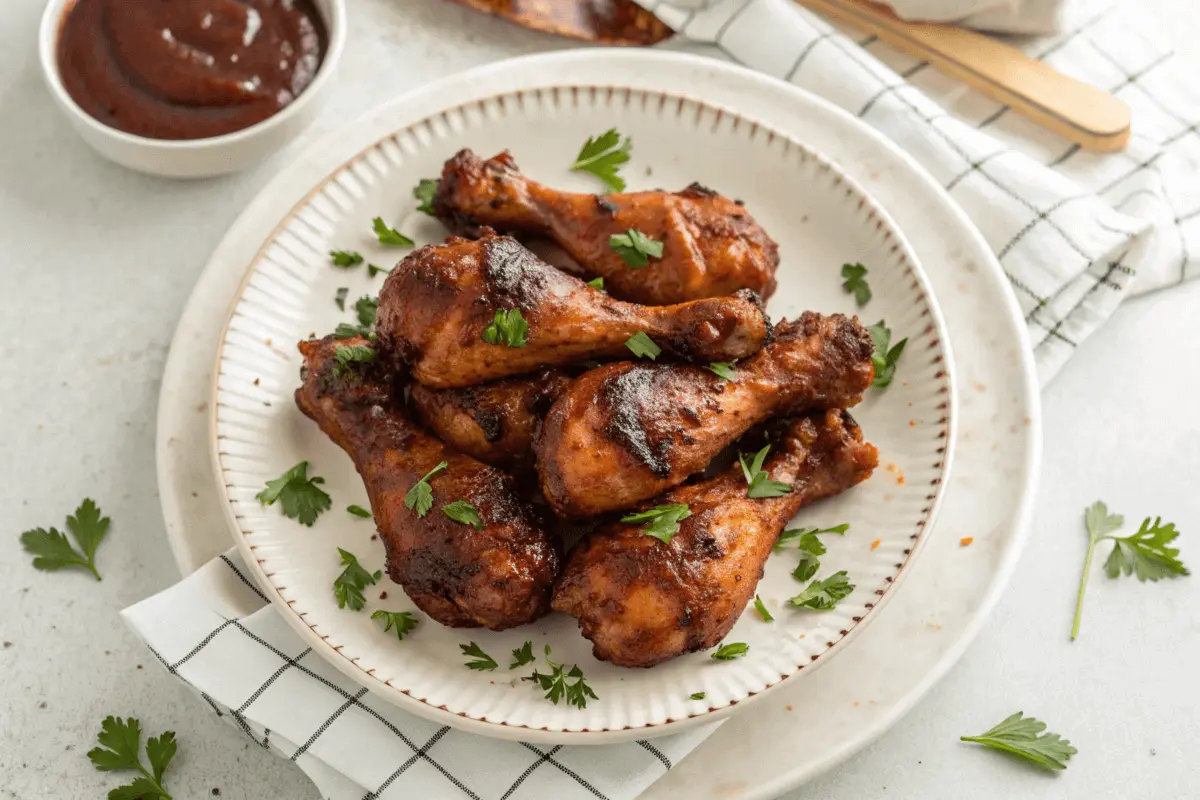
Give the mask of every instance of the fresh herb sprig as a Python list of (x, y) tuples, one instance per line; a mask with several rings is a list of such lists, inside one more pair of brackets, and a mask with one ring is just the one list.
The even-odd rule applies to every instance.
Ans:
[(866, 278), (868, 271), (866, 267), (861, 264), (847, 264), (842, 265), (841, 276), (844, 280), (842, 286), (845, 291), (854, 295), (857, 304), (860, 308), (866, 305), (872, 297), (872, 293)]
[(99, 545), (106, 536), (110, 523), (109, 518), (101, 516), (101, 511), (91, 499), (84, 499), (72, 515), (67, 517), (66, 526), (80, 549), (75, 548), (64, 534), (52, 526), (49, 530), (38, 528), (23, 532), (20, 537), (23, 548), (34, 556), (32, 564), (36, 569), (44, 571), (55, 571), (74, 566), (86, 569), (100, 582), (101, 578), (95, 563), (95, 555)]
[(638, 269), (647, 267), (651, 258), (661, 259), (664, 251), (663, 243), (650, 237), (635, 229), (631, 228), (625, 234), (614, 234), (609, 236), (609, 246), (627, 265), (634, 269)]
[(147, 740), (145, 749), (149, 768), (143, 764), (141, 757), (141, 732), (139, 719), (108, 716), (103, 720), (98, 739), (99, 745), (86, 754), (98, 771), (133, 771), (141, 774), (130, 783), (113, 789), (108, 794), (109, 800), (173, 800), (163, 785), (163, 777), (178, 749), (174, 732), (168, 731)]
[(654, 360), (661, 354), (662, 350), (644, 331), (639, 331), (627, 339), (626, 346), (635, 356), (647, 358)]
[(801, 582), (809, 581), (816, 573), (820, 565), (819, 557), (827, 552), (825, 545), (818, 538), (818, 534), (834, 534), (843, 535), (850, 528), (848, 523), (824, 529), (811, 528), (807, 529), (786, 529), (775, 544), (775, 550), (783, 549), (794, 542), (800, 553), (798, 565), (792, 574), (795, 579)]
[(874, 352), (872, 358), (875, 369), (875, 376), (872, 386), (880, 388), (884, 388), (890, 385), (894, 377), (898, 361), (904, 350), (907, 343), (907, 337), (893, 346), (891, 344), (892, 333), (882, 319), (874, 325), (867, 328), (874, 346)]
[(731, 362), (711, 362), (708, 366), (709, 370), (722, 379), (732, 382), (737, 382), (737, 376), (735, 370), (735, 364)]
[(491, 656), (484, 652), (479, 645), (472, 641), (466, 645), (459, 645), (462, 655), (469, 657), (471, 660), (464, 663), (468, 669), (480, 671), (494, 671), (499, 665)]
[(1046, 729), (1046, 724), (1032, 717), (1024, 717), (1022, 712), (1018, 711), (985, 733), (975, 736), (961, 736), (960, 741), (976, 743), (1026, 759), (1046, 769), (1053, 770), (1065, 770), (1069, 759), (1078, 752), (1069, 741), (1054, 733), (1043, 733)]
[(511, 670), (527, 664), (533, 663), (536, 659), (532, 651), (532, 641), (527, 640), (522, 647), (511, 650), (512, 659), (509, 668)]
[(827, 611), (833, 609), (839, 601), (853, 592), (856, 587), (848, 581), (847, 571), (840, 571), (823, 579), (814, 581), (800, 593), (789, 600), (791, 605), (817, 611)]
[(380, 244), (391, 246), (413, 247), (415, 242), (395, 229), (387, 225), (381, 217), (375, 217), (372, 221), (373, 230)]
[(681, 521), (691, 516), (690, 508), (685, 504), (668, 504), (656, 506), (646, 510), (627, 515), (621, 518), (621, 522), (639, 523), (644, 522), (649, 523), (642, 528), (643, 535), (651, 536), (665, 543), (669, 543), (673, 537), (679, 530)]
[(416, 210), (430, 216), (434, 216), (433, 199), (439, 187), (440, 181), (429, 179), (421, 179), (414, 188), (412, 193), (414, 198), (418, 200), (419, 204)]
[(357, 365), (368, 364), (374, 362), (378, 355), (374, 348), (368, 345), (351, 345), (347, 346), (338, 346), (335, 352), (335, 362), (332, 373), (336, 377), (341, 377), (347, 374)]
[(442, 461), (426, 474), (409, 489), (405, 496), (404, 501), (405, 507), (416, 512), (419, 517), (423, 517), (431, 510), (433, 503), (433, 495), (429, 480), (435, 475), (448, 467), (448, 461)]
[(420, 621), (410, 612), (393, 612), (381, 610), (376, 610), (371, 614), (371, 619), (383, 619), (385, 625), (384, 629), (385, 633), (395, 628), (398, 640), (403, 640), (408, 633), (415, 629)]
[(631, 140), (627, 137), (621, 142), (621, 135), (613, 128), (597, 137), (589, 137), (581, 149), (571, 169), (575, 171), (583, 171), (594, 175), (604, 182), (610, 191), (621, 192), (626, 188), (626, 181), (618, 174), (619, 168), (630, 160)]
[(449, 518), (462, 524), (468, 525), (477, 530), (482, 530), (485, 526), (477, 508), (469, 502), (462, 500), (456, 500), (442, 507), (443, 513)]
[(712, 659), (722, 661), (729, 661), (746, 655), (749, 650), (749, 645), (745, 643), (736, 642), (734, 643), (722, 644), (711, 656)]
[(485, 342), (495, 345), (503, 344), (511, 348), (523, 348), (527, 343), (528, 324), (523, 317), (519, 308), (496, 311), (492, 322), (483, 330), (481, 337)]
[(379, 301), (377, 297), (367, 295), (359, 298), (355, 303), (354, 307), (358, 324), (340, 323), (336, 326), (334, 333), (335, 338), (349, 338), (359, 336), (374, 341), (376, 337), (374, 328), (377, 320)]
[(771, 622), (775, 619), (773, 617), (759, 596), (757, 594), (754, 600), (754, 607), (760, 618), (765, 622)]
[(556, 705), (565, 697), (569, 705), (582, 709), (586, 707), (588, 699), (600, 699), (587, 684), (583, 673), (578, 665), (573, 665), (569, 670), (565, 669), (565, 665), (553, 662), (550, 657), (551, 650), (548, 644), (544, 651), (545, 659), (551, 670), (549, 675), (535, 670), (529, 680), (535, 681), (546, 693), (545, 698)]
[(307, 474), (308, 462), (302, 461), (291, 468), (280, 477), (266, 482), (266, 488), (257, 494), (256, 498), (264, 506), (274, 505), (279, 500), (284, 516), (296, 519), (303, 525), (311, 527), (321, 513), (330, 509), (332, 504), (330, 495), (319, 487), (325, 482), (323, 478), (316, 476), (309, 478)]
[(1159, 516), (1153, 520), (1145, 518), (1137, 532), (1124, 538), (1112, 535), (1124, 525), (1124, 516), (1109, 513), (1105, 503), (1098, 501), (1085, 510), (1085, 526), (1088, 532), (1089, 542), (1081, 578), (1071, 635), (1073, 641), (1079, 633), (1084, 598), (1090, 575), (1095, 548), (1103, 540), (1113, 540), (1114, 547), (1105, 563), (1105, 571), (1110, 578), (1133, 574), (1142, 582), (1188, 575), (1189, 571), (1178, 558), (1180, 550), (1169, 546), (1179, 535), (1173, 523), (1163, 524)]
[(370, 572), (362, 567), (355, 555), (339, 547), (338, 552), (345, 568), (339, 576), (333, 581), (333, 592), (340, 609), (348, 607), (352, 610), (359, 611), (365, 607), (365, 598), (362, 592), (365, 588), (376, 584), (382, 576), (382, 571)]
[(329, 252), (331, 263), (335, 266), (344, 269), (350, 269), (364, 262), (364, 258), (358, 251), (348, 251), (337, 250)]
[(739, 461), (748, 485), (747, 496), (752, 499), (771, 498), (785, 495), (793, 491), (793, 487), (787, 484), (771, 480), (767, 472), (763, 467), (766, 458), (771, 446), (767, 445), (757, 452), (748, 464), (746, 454), (739, 453)]

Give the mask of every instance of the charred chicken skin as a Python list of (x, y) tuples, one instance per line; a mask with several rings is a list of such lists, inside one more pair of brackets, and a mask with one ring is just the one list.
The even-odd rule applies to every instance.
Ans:
[[(662, 307), (641, 306), (618, 301), (545, 263), (514, 239), (488, 231), (478, 241), (452, 237), (444, 244), (424, 247), (405, 258), (390, 274), (381, 290), (376, 329), (381, 347), (407, 363), (418, 382), (433, 388), (463, 387), (589, 359), (608, 360), (630, 356), (626, 341), (639, 332), (647, 335), (660, 347), (690, 361), (731, 361), (757, 352), (770, 337), (770, 325), (757, 296), (750, 292)], [(518, 310), (528, 329), (517, 341), (496, 341), (496, 313)], [(484, 338), (490, 327), (493, 344)]]
[(513, 377), (487, 384), (455, 389), (432, 389), (421, 384), (412, 385), (410, 399), (419, 419), (446, 444), (487, 464), (521, 470), (531, 469), (533, 465), (533, 442), (542, 420), (552, 404), (572, 380), (563, 370), (549, 369), (534, 375)]
[(685, 653), (716, 647), (729, 632), (751, 600), (777, 538), (795, 512), (820, 498), (836, 495), (868, 478), (877, 464), (877, 449), (863, 441), (860, 429), (844, 411), (832, 410), (792, 421), (765, 466), (773, 479), (793, 486), (793, 492), (779, 497), (750, 500), (743, 472), (738, 464), (711, 479), (671, 490), (652, 504), (686, 504), (691, 513), (668, 543), (644, 534), (639, 523), (613, 523), (589, 535), (571, 554), (554, 594), (553, 607), (578, 618), (582, 634), (593, 642), (594, 657), (625, 667), (649, 667)]
[[(365, 338), (327, 338), (299, 343), (304, 359), (301, 385), (296, 392), (297, 406), (352, 458), (365, 483), (376, 523), (385, 547), (387, 572), (421, 610), (440, 623), (452, 627), (483, 626), (497, 631), (524, 624), (546, 614), (560, 561), (557, 545), (530, 506), (518, 498), (512, 477), (451, 449), (413, 424), (393, 400), (394, 391), (382, 358), (365, 364), (340, 365), (335, 356), (338, 348), (370, 344)], [(405, 496), (412, 486), (444, 460), (449, 466), (429, 479), (435, 505), (423, 518), (405, 506)], [(450, 519), (441, 508), (453, 500), (464, 500), (474, 505), (485, 526), (480, 530)]]
[(535, 446), (540, 485), (551, 506), (562, 516), (583, 517), (626, 508), (676, 486), (707, 467), (713, 457), (753, 426), (774, 416), (799, 414), (809, 410), (853, 407), (873, 381), (872, 342), (867, 331), (855, 320), (839, 315), (825, 316), (808, 311), (798, 320), (777, 325), (774, 341), (757, 354), (736, 366), (734, 381), (726, 381), (702, 366), (620, 362), (594, 369), (579, 377), (550, 409)]
[[(435, 214), (454, 229), (473, 235), (484, 225), (509, 234), (542, 236), (554, 240), (588, 272), (604, 277), (606, 289), (615, 297), (648, 305), (667, 305), (701, 298), (724, 296), (747, 287), (766, 299), (774, 292), (779, 248), (740, 203), (695, 184), (679, 192), (651, 191), (622, 194), (596, 195), (559, 192), (524, 177), (507, 151), (485, 161), (465, 149), (446, 162), (434, 203)], [(609, 237), (632, 229), (663, 243), (663, 256), (641, 269), (631, 269), (610, 246)]]

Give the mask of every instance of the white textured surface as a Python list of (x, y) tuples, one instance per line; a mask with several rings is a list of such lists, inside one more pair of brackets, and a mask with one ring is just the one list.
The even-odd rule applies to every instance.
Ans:
[[(97, 797), (114, 781), (93, 771), (85, 757), (101, 716), (138, 713), (151, 729), (174, 728), (183, 742), (172, 785), (178, 798), (200, 797), (219, 786), (222, 798), (314, 798), (300, 772), (248, 745), (151, 665), (115, 616), (117, 609), (171, 583), (177, 575), (161, 530), (153, 467), (154, 405), (166, 346), (195, 276), (225, 228), (271, 173), (272, 164), (238, 177), (196, 184), (167, 183), (134, 175), (102, 162), (75, 139), (42, 88), (32, 55), (39, 2), (22, 0), (8, 5), (0, 29), (0, 177), (0, 295), (6, 302), (0, 320), (0, 438), (7, 456), (0, 467), (0, 494), (10, 545), (0, 549), (0, 637), (11, 645), (0, 650), (0, 770), (9, 797)], [(862, 756), (795, 794), (794, 798), (905, 797), (1186, 797), (1200, 778), (1191, 726), (1200, 711), (1200, 695), (1192, 676), (1200, 655), (1200, 585), (1193, 579), (1155, 586), (1093, 579), (1081, 640), (1066, 642), (1083, 543), (1079, 511), (1098, 496), (1129, 517), (1160, 513), (1184, 529), (1184, 557), (1199, 565), (1200, 499), (1185, 489), (1200, 464), (1200, 423), (1191, 411), (1198, 386), (1189, 317), (1200, 302), (1200, 285), (1132, 302), (1081, 350), (1046, 394), (1046, 463), (1032, 539), (1005, 600), (963, 661), (918, 709)], [(361, 0), (352, 11), (351, 46), (323, 125), (330, 125), (422, 80), (504, 56), (560, 46), (558, 42), (483, 19), (437, 0)], [(104, 584), (75, 574), (36, 575), (13, 539), (24, 528), (60, 523), (83, 495), (92, 495), (114, 519), (113, 533), (99, 555)], [(958, 744), (957, 735), (982, 730), (1018, 707), (1048, 720), (1082, 750), (1067, 773), (1052, 779)], [(1181, 45), (1197, 14), (1186, 0), (1159, 0), (1156, 7)]]

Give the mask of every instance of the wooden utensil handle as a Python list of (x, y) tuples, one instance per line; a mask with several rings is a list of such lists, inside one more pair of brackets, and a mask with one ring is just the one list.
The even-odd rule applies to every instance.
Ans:
[(1019, 113), (1089, 150), (1100, 152), (1121, 150), (1129, 141), (1131, 117), (1129, 106), (1111, 94), (1076, 80), (1002, 42), (963, 28), (941, 24), (904, 22), (885, 6), (865, 0), (797, 0), (827, 16), (865, 30), (891, 45), (921, 59)]

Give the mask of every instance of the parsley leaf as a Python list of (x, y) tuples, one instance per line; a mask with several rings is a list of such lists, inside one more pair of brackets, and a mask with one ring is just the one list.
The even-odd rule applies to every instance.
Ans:
[(737, 382), (737, 377), (735, 371), (735, 365), (731, 362), (711, 362), (707, 368), (722, 379), (732, 382)]
[(419, 518), (423, 517), (431, 510), (433, 503), (433, 496), (431, 487), (428, 482), (431, 477), (448, 467), (448, 461), (442, 461), (412, 486), (405, 496), (404, 503), (409, 510), (415, 510)]
[(511, 650), (513, 660), (509, 667), (510, 670), (528, 664), (533, 663), (536, 659), (532, 651), (532, 642), (527, 640), (522, 647)]
[(345, 311), (345, 301), (348, 295), (349, 289), (348, 287), (339, 287), (335, 293), (335, 303), (341, 311)]
[[(373, 230), (377, 237), (380, 244), (394, 246), (412, 247), (415, 243), (410, 239), (395, 229), (388, 226), (381, 217), (376, 217), (372, 219)], [(362, 260), (360, 256), (359, 261)]]
[(754, 455), (752, 462), (748, 466), (745, 454), (739, 453), (739, 460), (748, 485), (747, 497), (754, 499), (770, 498), (783, 496), (793, 491), (793, 487), (787, 484), (770, 480), (769, 475), (763, 468), (766, 457), (770, 449), (768, 444)]
[(412, 193), (414, 198), (420, 201), (416, 210), (430, 216), (434, 216), (433, 200), (441, 181), (428, 179), (421, 179), (414, 188)]
[(1137, 532), (1125, 538), (1112, 535), (1124, 525), (1124, 516), (1109, 513), (1105, 503), (1098, 501), (1085, 510), (1085, 526), (1090, 537), (1080, 583), (1071, 636), (1072, 641), (1077, 638), (1080, 627), (1083, 601), (1089, 579), (1095, 547), (1103, 540), (1113, 540), (1114, 548), (1104, 565), (1109, 578), (1133, 574), (1141, 581), (1153, 581), (1191, 574), (1178, 558), (1179, 550), (1169, 546), (1179, 535), (1173, 523), (1162, 524), (1160, 516), (1152, 524), (1149, 517), (1145, 518)]
[(694, 700), (704, 700), (706, 697), (706, 692), (697, 692), (690, 695), (689, 699)]
[(907, 337), (889, 349), (891, 337), (891, 330), (886, 327), (885, 322), (882, 320), (874, 325), (867, 328), (874, 345), (874, 352), (872, 359), (875, 369), (875, 376), (872, 386), (883, 388), (889, 386), (894, 377), (897, 363), (907, 343)]
[(466, 667), (473, 670), (481, 670), (492, 671), (498, 668), (498, 663), (481, 649), (479, 645), (472, 641), (467, 645), (459, 645), (462, 655), (470, 657), (474, 660), (465, 663)]
[(792, 605), (818, 611), (827, 611), (833, 609), (839, 601), (853, 592), (855, 586), (849, 583), (846, 571), (840, 571), (823, 579), (814, 581), (799, 594), (789, 600)]
[(330, 251), (331, 262), (335, 266), (345, 269), (350, 269), (362, 263), (364, 259), (362, 255), (355, 251)]
[(481, 337), (485, 342), (495, 345), (503, 343), (511, 348), (517, 348), (524, 347), (527, 342), (528, 325), (518, 308), (496, 311), (493, 320), (483, 331)]
[(679, 523), (691, 515), (689, 507), (684, 504), (669, 504), (656, 506), (647, 510), (631, 514), (621, 518), (621, 522), (649, 522), (642, 530), (643, 534), (654, 537), (665, 543), (669, 543), (673, 537), (679, 530)]
[(112, 800), (171, 800), (171, 796), (162, 785), (162, 779), (177, 751), (177, 745), (174, 732), (169, 731), (147, 740), (146, 753), (150, 766), (149, 770), (143, 765), (140, 757), (141, 741), (140, 722), (135, 718), (124, 719), (110, 716), (104, 719), (98, 739), (100, 746), (88, 751), (88, 757), (98, 771), (137, 771), (142, 775), (134, 779), (132, 783), (112, 789), (107, 796)]
[(333, 376), (339, 377), (347, 373), (356, 364), (372, 363), (378, 355), (373, 348), (367, 345), (353, 345), (349, 346), (339, 346), (335, 352), (336, 363), (333, 370)]
[(109, 518), (101, 516), (100, 510), (91, 499), (84, 499), (77, 508), (73, 516), (67, 516), (67, 527), (80, 548), (76, 550), (64, 534), (52, 527), (48, 530), (39, 528), (23, 532), (20, 537), (23, 548), (34, 556), (32, 564), (36, 569), (44, 571), (55, 571), (71, 566), (78, 566), (88, 570), (99, 582), (101, 578), (95, 565), (95, 554), (101, 541), (105, 538), (110, 522)]
[(1064, 770), (1071, 756), (1079, 752), (1068, 741), (1053, 733), (1042, 734), (1048, 726), (1032, 717), (1024, 718), (1020, 710), (986, 732), (976, 736), (960, 736), (961, 741), (977, 743), (1027, 759), (1044, 768), (1052, 770)]
[(356, 504), (351, 504), (346, 507), (346, 511), (352, 515), (366, 519), (372, 518), (372, 513), (368, 510)]
[(390, 631), (394, 625), (398, 640), (402, 640), (419, 624), (419, 620), (413, 616), (411, 612), (392, 612), (381, 610), (376, 610), (371, 614), (371, 619), (383, 619), (385, 624), (384, 633)]
[(374, 328), (377, 318), (379, 302), (378, 297), (371, 296), (367, 295), (360, 298), (355, 302), (355, 312), (360, 325), (364, 328), (369, 330)]
[(311, 527), (321, 512), (331, 509), (331, 497), (318, 486), (324, 483), (324, 479), (315, 476), (310, 479), (307, 475), (308, 461), (302, 461), (284, 473), (281, 477), (266, 482), (266, 488), (255, 496), (263, 506), (273, 505), (277, 501), (281, 501), (283, 514), (287, 517), (297, 519), (301, 524)]
[(459, 523), (469, 525), (477, 530), (483, 530), (484, 524), (477, 509), (471, 503), (461, 500), (457, 500), (442, 507), (442, 511), (449, 518)]
[(604, 289), (604, 278), (601, 276), (587, 282), (588, 286), (598, 290), (603, 291)]
[(661, 354), (662, 350), (646, 333), (639, 331), (630, 337), (626, 342), (626, 346), (635, 356), (642, 357), (646, 357), (654, 360)]
[(735, 643), (723, 644), (711, 655), (711, 659), (725, 661), (733, 660), (747, 654), (749, 649), (748, 643)]
[(348, 607), (355, 611), (363, 610), (365, 604), (365, 599), (361, 591), (368, 586), (374, 585), (381, 579), (382, 571), (371, 573), (361, 566), (356, 556), (341, 548), (337, 548), (341, 558), (341, 563), (346, 565), (344, 571), (333, 581), (333, 590), (340, 609)]
[(368, 263), (367, 266), (369, 278), (373, 278), (380, 273), (387, 275), (393, 270), (380, 267), (372, 263)]
[(869, 271), (861, 264), (843, 264), (841, 271), (841, 276), (844, 280), (842, 286), (845, 291), (854, 295), (858, 306), (863, 308), (873, 296), (865, 277)]
[(812, 528), (806, 529), (802, 528), (785, 530), (774, 546), (774, 550), (780, 550), (794, 542), (800, 553), (800, 558), (797, 566), (791, 575), (798, 581), (805, 582), (812, 578), (820, 567), (820, 561), (818, 557), (826, 553), (826, 548), (816, 535), (824, 533), (843, 534), (850, 528), (848, 522), (840, 525), (824, 529)]
[(609, 246), (615, 252), (632, 268), (637, 269), (648, 266), (650, 258), (662, 258), (664, 246), (662, 242), (652, 239), (636, 229), (631, 228), (624, 234), (614, 234), (609, 236)]
[(754, 601), (754, 607), (761, 619), (765, 622), (773, 622), (773, 617), (768, 610), (757, 594)]
[[(550, 659), (550, 648), (547, 644), (545, 648), (545, 659), (551, 670), (550, 674), (544, 674), (535, 670), (529, 679), (535, 681), (546, 693), (544, 697), (556, 705), (564, 696), (568, 704), (581, 709), (586, 708), (588, 698), (599, 699), (593, 690), (586, 684), (582, 670), (577, 665), (573, 665), (570, 670), (565, 670), (565, 665), (557, 664)], [(573, 684), (569, 679), (575, 679)]]
[(621, 143), (621, 135), (613, 127), (598, 137), (590, 137), (581, 149), (571, 170), (589, 172), (602, 180), (610, 191), (621, 192), (626, 188), (626, 181), (618, 175), (619, 168), (630, 160), (631, 140), (627, 137)]

